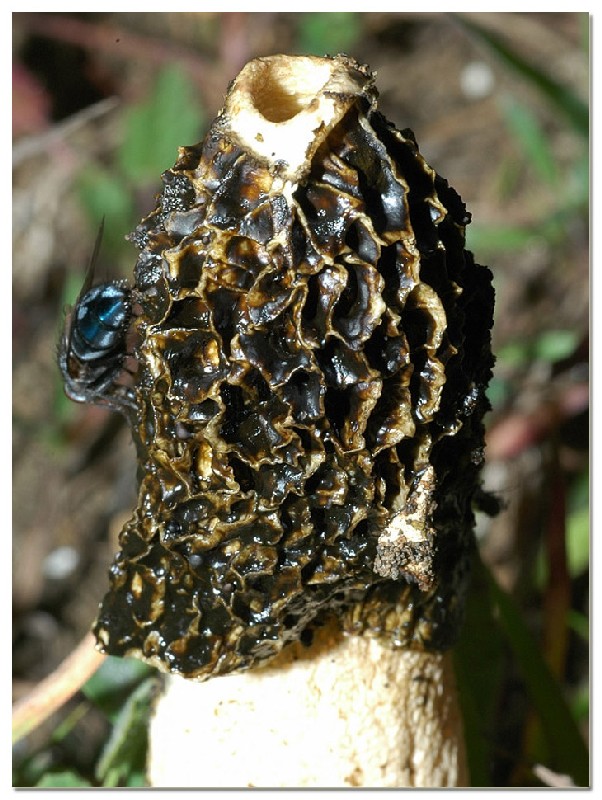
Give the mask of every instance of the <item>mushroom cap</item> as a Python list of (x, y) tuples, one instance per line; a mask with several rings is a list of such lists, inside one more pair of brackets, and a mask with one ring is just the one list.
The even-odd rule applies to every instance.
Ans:
[(334, 616), (347, 631), (383, 636), (394, 645), (440, 650), (453, 643), (460, 621), (473, 541), (472, 503), (482, 462), (485, 391), (491, 372), (490, 332), (493, 306), (492, 274), (464, 249), (464, 228), (470, 218), (456, 192), (425, 162), (410, 131), (398, 131), (377, 111), (375, 86), (369, 70), (346, 57), (318, 58), (276, 56), (251, 62), (231, 85), (224, 107), (200, 145), (181, 148), (177, 163), (165, 173), (156, 208), (129, 237), (139, 248), (133, 293), (142, 311), (134, 320), (140, 341), (136, 379), (137, 420), (133, 432), (138, 451), (140, 483), (138, 508), (122, 532), (109, 588), (94, 626), (99, 645), (106, 653), (138, 656), (162, 669), (196, 679), (253, 666), (275, 656), (289, 642), (311, 640), (312, 631)]

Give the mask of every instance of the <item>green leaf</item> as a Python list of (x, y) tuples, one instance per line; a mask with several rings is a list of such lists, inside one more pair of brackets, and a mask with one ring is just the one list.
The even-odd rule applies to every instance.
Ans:
[(130, 108), (125, 117), (124, 139), (118, 153), (118, 160), (124, 174), (135, 183), (155, 182), (157, 175), (172, 166), (176, 160), (179, 146), (193, 144), (201, 139), (205, 123), (205, 117), (193, 83), (185, 71), (176, 65), (171, 65), (159, 72), (154, 88), (146, 101)]
[(556, 81), (548, 75), (528, 62), (512, 49), (495, 34), (474, 21), (460, 14), (454, 14), (454, 17), (466, 31), (488, 47), (500, 60), (504, 65), (510, 68), (533, 86), (552, 104), (563, 114), (574, 129), (585, 138), (589, 138), (589, 108), (572, 90)]
[(579, 688), (573, 695), (571, 707), (575, 718), (584, 724), (586, 724), (589, 718), (590, 710), (590, 695), (589, 686), (586, 685)]
[(75, 727), (80, 721), (89, 711), (89, 706), (84, 700), (76, 705), (62, 721), (58, 725), (54, 730), (51, 737), (52, 743), (58, 743), (72, 732)]
[(575, 159), (570, 166), (568, 171), (566, 192), (567, 194), (566, 203), (566, 207), (568, 211), (580, 212), (582, 209), (585, 213), (584, 218), (589, 210), (590, 192), (590, 160), (589, 151), (585, 150), (582, 154)]
[(509, 342), (497, 349), (497, 358), (499, 362), (508, 367), (516, 368), (522, 366), (527, 363), (532, 359), (531, 348), (529, 340), (518, 340)]
[(522, 250), (541, 234), (529, 228), (503, 225), (495, 226), (487, 226), (474, 224), (466, 230), (467, 248), (480, 254), (486, 253), (509, 252)]
[(144, 787), (148, 786), (148, 781), (145, 773), (145, 769), (140, 769), (138, 770), (134, 770), (127, 778), (126, 782), (126, 786), (134, 788)]
[(63, 771), (61, 772), (53, 772), (47, 773), (40, 779), (36, 785), (37, 788), (65, 788), (90, 787), (93, 785), (77, 773), (72, 771)]
[(342, 52), (350, 52), (361, 34), (361, 22), (357, 13), (349, 12), (329, 12), (325, 13), (304, 13), (300, 15), (300, 19), (297, 36), (297, 45), (300, 52), (321, 56), (328, 54), (332, 55)]
[(554, 363), (570, 356), (575, 350), (579, 342), (579, 334), (577, 331), (560, 329), (547, 331), (540, 334), (533, 343), (532, 353), (534, 358), (544, 361)]
[(493, 409), (497, 409), (503, 406), (513, 395), (512, 386), (510, 382), (502, 377), (494, 375), (490, 381), (489, 385), (486, 392)]
[(491, 787), (491, 777), (489, 773), (494, 737), (495, 712), (501, 684), (503, 657), (502, 643), (494, 616), (487, 581), (481, 560), (475, 557), (471, 587), (467, 600), (465, 621), (462, 633), (454, 651), (454, 663), (464, 726), (466, 748), (471, 787)]
[(537, 119), (531, 110), (515, 99), (508, 96), (503, 99), (501, 105), (502, 113), (510, 133), (514, 136), (515, 140), (522, 150), (527, 162), (544, 182), (550, 185), (555, 185), (558, 181), (558, 172), (555, 159), (550, 149), (548, 139), (541, 128)]
[[(79, 178), (79, 194), (88, 218), (96, 225), (100, 224), (101, 220), (105, 219), (103, 240), (101, 245), (104, 252), (114, 255), (124, 250), (125, 244), (124, 236), (131, 231), (135, 223), (135, 215), (133, 199), (122, 177), (102, 167), (92, 164), (83, 171)], [(95, 237), (91, 236), (90, 252)], [(87, 265), (82, 264), (82, 277)]]
[(577, 215), (581, 215), (585, 223), (588, 198), (580, 194), (582, 188), (578, 184), (577, 176), (573, 186), (564, 203), (551, 213), (547, 212), (541, 218), (526, 226), (499, 225), (492, 226), (473, 224), (466, 231), (467, 249), (478, 253), (480, 258), (493, 257), (498, 253), (509, 253), (523, 250), (530, 245), (540, 242), (552, 247), (565, 244), (571, 227), (575, 223)]
[(117, 717), (110, 736), (104, 748), (96, 767), (96, 778), (106, 786), (117, 786), (127, 782), (132, 775), (140, 775), (144, 770), (147, 746), (147, 730), (152, 700), (158, 688), (158, 681), (154, 676), (141, 683), (127, 700)]
[(526, 686), (530, 699), (538, 713), (552, 763), (548, 766), (556, 771), (569, 775), (578, 786), (589, 786), (589, 755), (577, 724), (563, 695), (561, 687), (554, 678), (512, 598), (498, 586), (492, 575), (488, 574), (491, 596), (497, 609), (499, 623), (511, 647)]
[(569, 609), (567, 616), (567, 623), (570, 628), (585, 641), (589, 641), (589, 621), (586, 616), (573, 609)]
[(157, 673), (155, 669), (136, 659), (109, 656), (103, 662), (99, 668), (83, 686), (82, 691), (85, 696), (99, 708), (105, 712), (110, 720), (116, 718), (128, 696), (138, 684)]
[(512, 341), (499, 348), (497, 352), (497, 356), (500, 363), (508, 367), (518, 368), (536, 360), (552, 363), (557, 362), (571, 355), (579, 344), (579, 332), (561, 329), (541, 332), (536, 338)]
[(590, 515), (589, 502), (589, 472), (585, 471), (571, 488), (568, 504), (568, 514), (566, 536), (567, 558), (571, 576), (575, 577), (583, 573), (589, 565)]

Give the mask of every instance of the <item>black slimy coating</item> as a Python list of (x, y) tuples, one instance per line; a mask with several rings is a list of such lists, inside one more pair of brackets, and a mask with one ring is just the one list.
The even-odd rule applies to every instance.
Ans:
[(140, 339), (136, 384), (137, 422), (133, 431), (139, 458), (139, 504), (120, 536), (120, 548), (111, 570), (111, 584), (94, 626), (98, 642), (107, 654), (140, 656), (163, 669), (197, 679), (250, 667), (277, 654), (286, 643), (311, 635), (311, 629), (335, 613), (349, 632), (383, 635), (394, 645), (443, 650), (454, 641), (460, 622), (473, 542), (472, 500), (479, 483), (487, 386), (493, 362), (490, 347), (493, 306), (492, 274), (464, 249), (464, 228), (470, 218), (456, 192), (425, 163), (410, 131), (398, 132), (376, 109), (375, 91), (364, 67), (366, 92), (324, 138), (289, 195), (281, 192), (277, 166), (261, 160), (212, 129), (202, 144), (181, 150), (177, 164), (165, 173), (157, 207), (130, 236), (140, 249), (133, 290), (142, 309), (135, 322)]

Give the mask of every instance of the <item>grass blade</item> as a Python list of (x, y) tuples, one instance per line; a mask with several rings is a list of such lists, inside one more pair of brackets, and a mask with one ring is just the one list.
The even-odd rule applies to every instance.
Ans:
[(550, 150), (548, 140), (541, 128), (534, 114), (523, 104), (511, 97), (504, 97), (501, 104), (502, 111), (507, 127), (521, 148), (528, 162), (544, 182), (551, 186), (555, 185), (558, 180), (558, 173), (554, 157)]
[(589, 753), (569, 708), (565, 701), (560, 687), (550, 671), (511, 597), (499, 587), (493, 577), (489, 573), (489, 585), (492, 599), (498, 611), (498, 621), (511, 647), (524, 681), (531, 700), (539, 715), (553, 763), (550, 767), (559, 772), (569, 775), (578, 786), (589, 786)]
[(495, 34), (463, 15), (453, 14), (453, 18), (466, 31), (488, 47), (505, 65), (513, 70), (530, 83), (556, 107), (559, 111), (563, 113), (576, 131), (586, 139), (589, 135), (589, 108), (572, 90), (558, 82), (526, 61), (509, 47)]
[(494, 726), (502, 677), (504, 647), (500, 636), (491, 634), (497, 628), (486, 577), (480, 560), (477, 556), (473, 565), (472, 583), (467, 600), (465, 624), (459, 640), (454, 650), (454, 663), (459, 696), (462, 712), (470, 784), (472, 788), (492, 787), (492, 777), (490, 773), (494, 743)]

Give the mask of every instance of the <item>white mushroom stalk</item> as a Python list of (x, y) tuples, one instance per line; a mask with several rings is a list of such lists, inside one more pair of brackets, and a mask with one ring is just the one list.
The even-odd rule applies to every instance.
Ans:
[(150, 727), (149, 779), (154, 787), (194, 787), (233, 788), (260, 787), (345, 788), (360, 787), (383, 788), (431, 788), (468, 786), (461, 715), (458, 707), (451, 655), (393, 649), (380, 639), (363, 636), (345, 636), (336, 630), (323, 631), (311, 648), (293, 643), (267, 666), (222, 677), (198, 685), (175, 676), (168, 677), (164, 694), (160, 698)]

